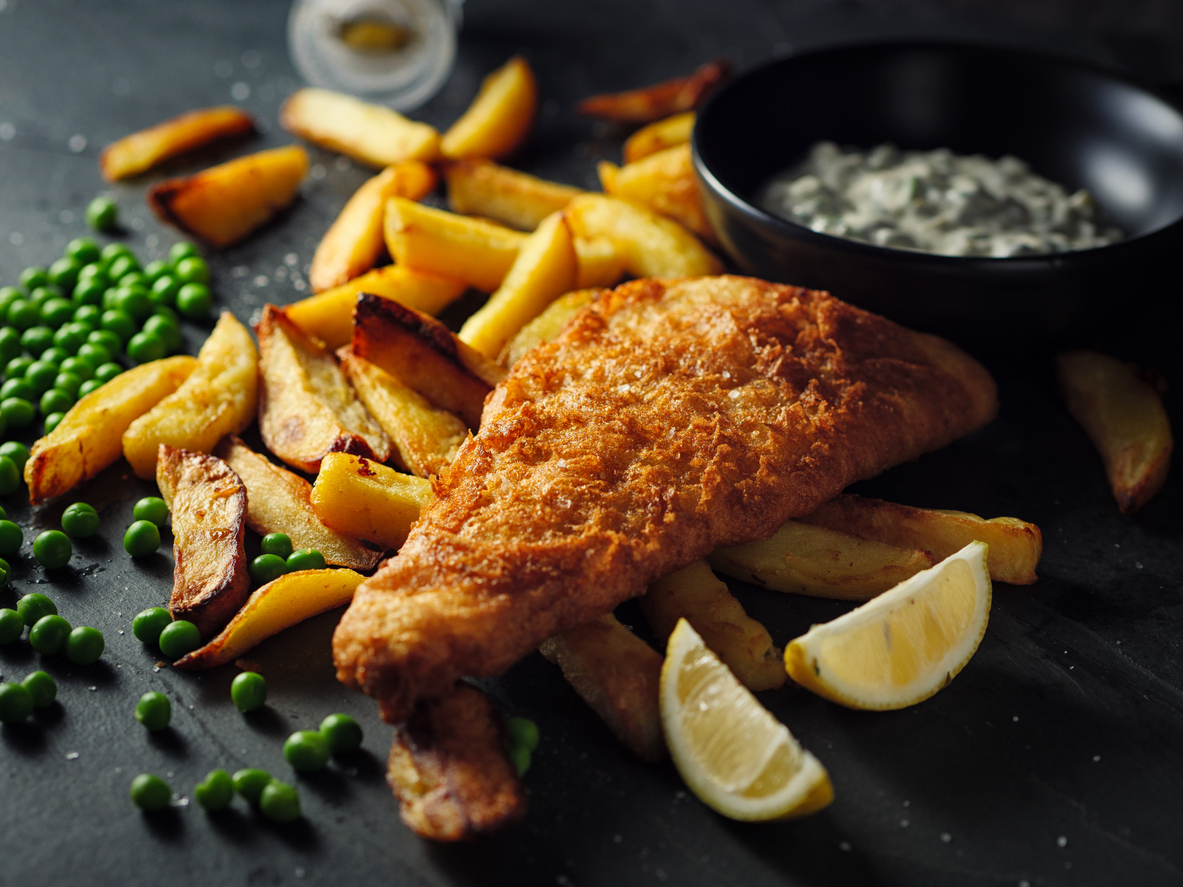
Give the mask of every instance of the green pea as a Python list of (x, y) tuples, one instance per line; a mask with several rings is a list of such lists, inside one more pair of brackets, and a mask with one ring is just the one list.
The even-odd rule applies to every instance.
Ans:
[(286, 560), (288, 571), (326, 569), (326, 562), (322, 553), (314, 549), (303, 549), (293, 552)]
[(323, 768), (331, 755), (328, 744), (319, 732), (308, 730), (301, 730), (290, 735), (284, 743), (283, 752), (285, 760), (298, 772), (312, 772)]
[(47, 269), (35, 266), (31, 266), (23, 270), (18, 278), (20, 287), (27, 293), (31, 293), (36, 288), (45, 286), (50, 282)]
[(175, 620), (163, 629), (158, 642), (162, 654), (173, 659), (178, 659), (195, 650), (201, 646), (201, 639), (199, 629), (192, 623), (185, 620)]
[(135, 558), (147, 557), (153, 554), (158, 550), (161, 541), (159, 529), (155, 523), (147, 520), (136, 520), (130, 525), (125, 533), (123, 541), (124, 547), (128, 554)]
[(0, 558), (0, 587), (5, 587), (10, 583), (11, 575), (11, 567), (8, 562), (2, 558)]
[(0, 557), (9, 558), (16, 554), (23, 543), (23, 533), (19, 525), (7, 519), (0, 519)]
[(169, 253), (169, 262), (174, 266), (182, 260), (191, 257), (198, 257), (200, 254), (198, 248), (192, 242), (180, 241), (171, 247)]
[(33, 708), (46, 708), (55, 701), (58, 690), (56, 682), (51, 675), (41, 669), (28, 675), (21, 683), (31, 694)]
[[(0, 363), (7, 364), (21, 355), (23, 349), (20, 343), (20, 333), (12, 327), (6, 326), (0, 328)], [(4, 312), (0, 309), (0, 319)]]
[(13, 302), (9, 307), (6, 318), (9, 325), (18, 331), (22, 332), (40, 323), (41, 319), (40, 309), (32, 302), (21, 299)]
[(176, 303), (178, 311), (184, 316), (190, 319), (199, 320), (208, 316), (212, 306), (212, 299), (208, 287), (201, 283), (187, 283), (178, 290)]
[(29, 297), (29, 301), (37, 306), (38, 310), (42, 311), (44, 305), (52, 299), (65, 297), (63, 291), (55, 285), (51, 284), (33, 290)]
[(164, 526), (168, 519), (169, 515), (168, 507), (161, 497), (145, 497), (136, 502), (133, 508), (133, 515), (135, 519), (149, 521), (159, 527)]
[(286, 562), (276, 555), (262, 554), (252, 560), (248, 566), (248, 571), (252, 581), (257, 585), (264, 585), (285, 574), (288, 570)]
[(74, 321), (76, 328), (85, 333), (88, 342), (91, 333), (99, 328), (102, 310), (98, 305), (79, 305), (75, 310)]
[(233, 798), (234, 792), (234, 784), (232, 778), (225, 770), (217, 769), (210, 772), (203, 781), (196, 785), (193, 792), (195, 801), (204, 809), (212, 812), (222, 810), (229, 806)]
[(158, 336), (162, 341), (167, 352), (173, 352), (179, 349), (183, 340), (179, 329), (176, 324), (163, 315), (153, 314), (143, 323), (142, 334), (149, 334)]
[[(72, 407), (76, 399), (69, 391), (60, 388), (54, 387), (44, 393), (41, 398), (39, 404), (42, 415), (47, 416), (54, 413), (64, 413)], [(79, 387), (82, 380), (77, 380)]]
[(184, 284), (191, 283), (206, 284), (209, 280), (210, 275), (208, 266), (204, 259), (197, 256), (189, 256), (176, 262), (174, 266), (174, 273), (177, 279)]
[(122, 288), (135, 289), (141, 290), (146, 294), (150, 285), (149, 280), (143, 271), (139, 270), (131, 270), (118, 279), (118, 283)]
[(24, 379), (34, 390), (38, 395), (50, 389), (59, 371), (56, 365), (48, 361), (36, 360), (25, 370)]
[(247, 713), (261, 708), (265, 703), (267, 696), (267, 688), (265, 678), (260, 674), (250, 671), (241, 673), (235, 677), (231, 685), (231, 697), (234, 704), (240, 712)]
[(121, 287), (117, 292), (116, 303), (115, 307), (125, 312), (136, 321), (141, 323), (153, 314), (155, 306), (150, 297), (147, 290), (141, 287)]
[(25, 355), (21, 355), (8, 361), (5, 366), (5, 375), (8, 380), (19, 379), (23, 378), (29, 366), (34, 363), (34, 359)]
[(257, 805), (265, 787), (273, 781), (271, 775), (266, 771), (259, 768), (243, 768), (234, 773), (232, 779), (236, 792), (252, 805)]
[(131, 255), (131, 250), (125, 243), (119, 242), (113, 242), (106, 245), (101, 249), (100, 256), (100, 261), (108, 265), (116, 258), (122, 255)]
[(146, 645), (158, 645), (160, 635), (164, 628), (172, 622), (172, 617), (167, 609), (160, 607), (154, 607), (142, 611), (134, 617), (132, 629), (135, 637)]
[(107, 269), (108, 276), (113, 281), (121, 281), (124, 276), (131, 272), (139, 270), (139, 262), (132, 253), (129, 251), (112, 259)]
[(67, 414), (64, 412), (54, 412), (45, 416), (43, 423), (43, 435), (50, 435), (64, 419)]
[(53, 330), (57, 330), (64, 324), (72, 320), (76, 305), (68, 300), (59, 298), (51, 298), (41, 308), (42, 317), (46, 326)]
[(55, 345), (49, 348), (40, 355), (36, 360), (50, 364), (60, 369), (61, 362), (70, 356), (69, 352), (59, 346)]
[(165, 694), (155, 691), (150, 691), (143, 694), (137, 703), (134, 713), (135, 720), (152, 732), (158, 732), (168, 727), (171, 719), (171, 702)]
[(67, 566), (72, 554), (72, 545), (68, 536), (59, 530), (47, 530), (38, 535), (33, 544), (33, 551), (35, 559), (45, 567), (51, 569), (59, 569)]
[(21, 344), (25, 349), (36, 357), (40, 355), (53, 345), (53, 330), (46, 326), (38, 326), (30, 327), (21, 334)]
[(87, 237), (80, 237), (71, 240), (66, 246), (64, 255), (72, 259), (82, 266), (98, 261), (101, 256), (99, 245), (91, 238)]
[(23, 290), (14, 286), (9, 285), (0, 287), (0, 317), (4, 316), (12, 302), (24, 298), (25, 294)]
[(119, 339), (121, 348), (136, 331), (137, 327), (135, 320), (131, 315), (121, 309), (116, 308), (104, 311), (100, 319), (101, 328), (115, 334)]
[(137, 363), (142, 364), (163, 358), (166, 353), (166, 347), (162, 338), (152, 333), (142, 331), (133, 335), (128, 342), (126, 351), (129, 357)]
[(536, 723), (529, 719), (518, 717), (507, 718), (506, 725), (510, 745), (521, 745), (533, 752), (537, 747), (541, 738)]
[(70, 624), (61, 615), (45, 615), (30, 628), (29, 641), (34, 650), (44, 655), (56, 655), (64, 650), (71, 628)]
[(527, 747), (520, 745), (513, 745), (508, 750), (508, 755), (519, 777), (524, 776), (531, 764), (532, 753)]
[(0, 645), (6, 645), (20, 638), (25, 626), (24, 621), (16, 610), (9, 608), (2, 608), (0, 612)]
[(87, 342), (93, 344), (100, 345), (106, 348), (112, 356), (118, 355), (122, 348), (122, 342), (117, 335), (107, 330), (100, 328), (87, 335)]
[[(69, 374), (77, 377), (79, 386), (84, 381), (93, 377), (93, 369), (89, 363), (75, 356), (69, 356), (62, 361), (59, 365), (59, 377), (64, 374)], [(55, 381), (55, 387), (62, 387), (56, 379)]]
[(166, 808), (170, 805), (172, 793), (171, 789), (164, 780), (154, 774), (142, 774), (133, 779), (129, 793), (132, 803), (141, 810), (145, 812), (157, 812)]
[[(62, 371), (55, 378), (52, 390), (59, 390), (69, 395), (72, 401), (76, 399), (77, 392), (84, 379), (74, 373)], [(43, 407), (42, 412), (47, 412)]]
[(359, 748), (363, 739), (363, 732), (361, 727), (355, 719), (345, 714), (331, 714), (322, 720), (318, 731), (324, 738), (332, 755), (341, 756), (350, 754)]
[(9, 495), (18, 489), (22, 480), (21, 473), (14, 462), (9, 458), (5, 456), (0, 456), (0, 495)]
[(112, 380), (123, 372), (123, 367), (114, 361), (102, 364), (96, 368), (94, 375), (95, 379), (104, 383)]
[(168, 261), (159, 259), (150, 262), (144, 266), (143, 271), (145, 278), (149, 281), (155, 281), (164, 274), (172, 272), (172, 265)]
[(95, 379), (89, 379), (80, 386), (79, 393), (79, 397), (80, 399), (88, 395), (99, 388), (104, 384), (101, 380)]
[(118, 307), (118, 303), (122, 294), (122, 288), (115, 286), (111, 286), (104, 290), (99, 307), (104, 311), (110, 310)]
[(64, 510), (61, 521), (63, 531), (72, 538), (89, 538), (97, 532), (100, 524), (100, 519), (94, 508), (86, 503), (78, 502), (70, 505)]
[(49, 267), (47, 271), (50, 282), (64, 292), (70, 292), (77, 281), (82, 264), (68, 257), (62, 257), (53, 262)]
[(279, 557), (285, 559), (292, 554), (293, 548), (291, 540), (287, 534), (281, 533), (271, 533), (264, 536), (261, 541), (261, 551), (266, 554), (271, 554)]
[(103, 635), (98, 629), (87, 626), (81, 626), (73, 629), (66, 640), (66, 656), (73, 663), (85, 666), (93, 663), (100, 658), (105, 648), (105, 641)]
[[(24, 466), (30, 455), (29, 447), (18, 441), (8, 441), (0, 445), (0, 456), (5, 456), (11, 459), (17, 466), (23, 474)], [(1, 515), (0, 519), (5, 519)]]
[(111, 352), (104, 346), (87, 341), (86, 343), (80, 346), (77, 352), (77, 358), (85, 363), (91, 368), (92, 374), (96, 368), (105, 363), (111, 362), (112, 358)]
[(102, 281), (105, 285), (109, 285), (110, 281), (105, 269), (105, 265), (100, 252), (100, 258), (93, 262), (85, 264), (81, 269), (79, 273), (79, 281), (80, 283), (89, 279), (96, 279)]
[(0, 416), (3, 420), (5, 427), (9, 430), (19, 430), (25, 428), (32, 422), (35, 412), (33, 404), (28, 400), (18, 397), (8, 397), (0, 401)]
[(85, 220), (88, 226), (98, 231), (107, 232), (115, 230), (118, 225), (118, 208), (116, 202), (107, 196), (100, 196), (95, 198), (89, 203), (85, 212)]
[(47, 616), (54, 615), (58, 612), (55, 604), (46, 595), (34, 592), (25, 595), (18, 600), (16, 609), (26, 625), (30, 628), (43, 618)]
[(171, 274), (163, 274), (154, 280), (150, 290), (150, 296), (154, 304), (158, 306), (171, 306), (175, 304), (177, 294), (182, 284)]
[(32, 385), (26, 379), (17, 377), (8, 379), (0, 387), (0, 401), (12, 397), (21, 398), (30, 401), (37, 399), (38, 394)]
[(301, 817), (301, 812), (298, 792), (294, 786), (277, 780), (272, 780), (263, 788), (259, 800), (259, 808), (263, 815), (274, 822), (283, 823), (292, 822)]
[(97, 306), (101, 304), (103, 295), (108, 287), (107, 279), (94, 276), (79, 280), (72, 294), (73, 302), (77, 305), (90, 305)]
[(86, 341), (86, 337), (90, 331), (87, 324), (73, 322), (62, 325), (54, 334), (54, 343), (60, 350), (64, 351), (67, 357), (76, 354), (79, 349)]
[(22, 722), (28, 718), (34, 708), (32, 695), (28, 689), (20, 684), (4, 682), (0, 684), (0, 722), (7, 724), (13, 724)]

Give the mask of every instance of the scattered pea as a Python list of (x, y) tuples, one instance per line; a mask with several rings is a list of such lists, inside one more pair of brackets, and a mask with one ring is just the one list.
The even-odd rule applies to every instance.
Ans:
[(98, 660), (101, 656), (105, 648), (105, 640), (102, 634), (98, 629), (88, 626), (80, 626), (73, 629), (67, 638), (65, 650), (67, 658), (72, 662), (79, 665), (88, 665)]
[(33, 708), (46, 708), (55, 701), (58, 690), (56, 682), (53, 677), (43, 670), (39, 670), (28, 675), (21, 683), (31, 694)]
[(63, 531), (72, 538), (89, 538), (97, 532), (100, 522), (99, 516), (94, 508), (87, 503), (78, 502), (70, 505), (64, 510), (61, 521)]
[(176, 298), (177, 310), (184, 316), (191, 319), (199, 320), (208, 316), (212, 306), (212, 299), (208, 287), (202, 283), (187, 283), (180, 288)]
[(164, 526), (169, 516), (169, 510), (163, 499), (159, 497), (146, 497), (139, 500), (134, 506), (133, 513), (136, 520), (144, 520), (149, 521), (159, 527)]
[(167, 808), (171, 801), (172, 792), (167, 783), (159, 777), (152, 774), (142, 774), (133, 779), (129, 794), (134, 805), (145, 812), (156, 812)]
[(531, 764), (531, 759), (532, 755), (529, 749), (521, 745), (511, 745), (508, 751), (508, 755), (519, 777), (524, 776)]
[(22, 635), (25, 626), (24, 621), (16, 610), (4, 607), (0, 612), (0, 645), (6, 645), (15, 641)]
[(355, 719), (345, 714), (331, 714), (321, 721), (319, 730), (326, 742), (332, 755), (339, 756), (350, 754), (359, 748), (363, 739), (363, 730)]
[(534, 721), (520, 717), (509, 717), (506, 722), (506, 726), (510, 744), (523, 746), (532, 752), (538, 747), (540, 736), (538, 728)]
[(233, 774), (232, 780), (236, 792), (252, 805), (257, 805), (265, 787), (274, 780), (268, 772), (258, 768), (244, 768)]
[(64, 255), (72, 259), (81, 266), (87, 266), (99, 260), (101, 256), (99, 245), (90, 237), (80, 237), (71, 240), (66, 247)]
[(287, 534), (281, 533), (269, 533), (262, 538), (260, 548), (263, 553), (275, 555), (286, 560), (286, 558), (292, 554), (293, 550), (291, 539)]
[(57, 614), (57, 609), (53, 601), (43, 594), (35, 592), (23, 596), (17, 601), (16, 609), (26, 626), (31, 627), (44, 617)]
[(154, 607), (142, 611), (134, 617), (132, 629), (135, 637), (146, 645), (154, 645), (158, 644), (161, 632), (173, 621), (171, 614), (167, 609), (160, 607)]
[(14, 462), (7, 456), (0, 455), (0, 495), (8, 495), (16, 491), (19, 487), (22, 479), (20, 471)]
[(23, 543), (23, 533), (19, 525), (6, 519), (0, 519), (0, 557), (8, 558), (16, 554)]
[(247, 569), (253, 582), (257, 585), (265, 585), (288, 572), (288, 566), (284, 559), (272, 554), (262, 554), (252, 560)]
[(150, 556), (158, 550), (161, 541), (159, 529), (155, 523), (147, 520), (136, 520), (130, 525), (125, 533), (123, 541), (125, 550), (133, 557), (137, 558)]
[(44, 434), (47, 435), (53, 432), (65, 417), (66, 412), (53, 412), (46, 416), (44, 420)]
[(315, 549), (303, 549), (293, 552), (286, 560), (288, 571), (325, 569), (326, 563), (323, 554)]
[(0, 722), (7, 724), (14, 724), (24, 721), (33, 712), (33, 697), (29, 690), (19, 683), (0, 683)]
[(85, 218), (87, 225), (98, 231), (109, 232), (115, 229), (118, 224), (118, 207), (114, 200), (105, 196), (100, 196), (95, 198), (89, 203), (85, 212)]
[(176, 620), (165, 626), (159, 637), (158, 644), (162, 654), (172, 659), (177, 659), (201, 647), (201, 639), (199, 630), (193, 623), (185, 620)]
[(61, 615), (46, 615), (39, 619), (30, 629), (29, 642), (35, 651), (44, 655), (55, 655), (64, 651), (71, 628), (68, 622)]
[(72, 555), (72, 545), (68, 536), (59, 530), (49, 530), (41, 533), (35, 540), (33, 546), (34, 558), (45, 567), (49, 569), (61, 569), (67, 565)]
[(241, 673), (234, 678), (231, 685), (231, 695), (233, 703), (240, 712), (247, 713), (261, 708), (265, 703), (267, 696), (267, 688), (265, 679), (260, 673), (247, 671)]
[(301, 812), (298, 793), (294, 786), (277, 780), (272, 780), (263, 788), (259, 800), (259, 807), (264, 816), (275, 822), (288, 823), (296, 820), (301, 816)]
[(217, 769), (210, 772), (203, 781), (196, 785), (193, 792), (195, 801), (204, 809), (211, 812), (225, 809), (231, 803), (234, 793), (234, 784), (232, 778), (225, 770)]
[(286, 761), (298, 772), (310, 772), (324, 768), (330, 756), (329, 744), (319, 732), (308, 730), (301, 730), (290, 735), (284, 743), (283, 754)]
[[(10, 458), (17, 466), (22, 473), (30, 454), (29, 447), (18, 441), (8, 441), (0, 445), (0, 456), (4, 456)], [(5, 518), (1, 514), (0, 519)]]
[(134, 711), (135, 720), (153, 733), (164, 729), (169, 725), (171, 718), (171, 702), (162, 692), (150, 691), (141, 696)]
[(169, 255), (169, 262), (174, 266), (182, 260), (191, 257), (199, 257), (199, 251), (194, 243), (186, 241), (181, 241), (176, 243), (170, 248)]
[(34, 406), (30, 401), (20, 397), (8, 397), (0, 401), (0, 415), (7, 430), (18, 430), (26, 428), (32, 421), (35, 414)]

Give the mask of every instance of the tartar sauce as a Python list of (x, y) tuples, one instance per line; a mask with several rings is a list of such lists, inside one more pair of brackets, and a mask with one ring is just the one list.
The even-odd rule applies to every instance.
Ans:
[(1004, 257), (1080, 250), (1110, 244), (1122, 239), (1122, 232), (1102, 220), (1090, 194), (1083, 189), (1070, 194), (1063, 187), (1031, 172), (1023, 161), (1010, 155), (994, 160), (981, 155), (959, 156), (947, 149), (902, 152), (889, 143), (868, 151), (844, 150), (825, 140), (815, 145), (804, 163), (777, 174), (762, 189), (757, 199), (764, 210), (824, 233), (882, 246), (952, 256)]

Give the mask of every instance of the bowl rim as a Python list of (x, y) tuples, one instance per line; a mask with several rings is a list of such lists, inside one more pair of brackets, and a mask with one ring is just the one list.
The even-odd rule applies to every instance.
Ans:
[(1157, 229), (1128, 237), (1114, 243), (1085, 249), (1004, 257), (982, 256), (949, 256), (923, 251), (883, 246), (816, 231), (805, 225), (765, 211), (723, 184), (704, 158), (700, 146), (699, 124), (717, 104), (721, 104), (738, 85), (771, 69), (804, 61), (820, 55), (878, 50), (960, 50), (1026, 58), (1086, 71), (1140, 92), (1165, 104), (1183, 120), (1183, 107), (1162, 92), (1113, 67), (1053, 50), (1045, 51), (986, 41), (927, 39), (883, 39), (873, 38), (815, 47), (765, 60), (737, 73), (712, 93), (698, 110), (691, 136), (692, 162), (700, 183), (752, 223), (764, 226), (779, 234), (824, 248), (844, 250), (887, 261), (908, 260), (931, 266), (935, 269), (949, 269), (968, 263), (985, 263), (989, 266), (1014, 272), (1021, 269), (1044, 270), (1058, 267), (1067, 262), (1078, 263), (1122, 258), (1123, 254), (1157, 246), (1161, 241), (1183, 238), (1183, 212), (1172, 222)]

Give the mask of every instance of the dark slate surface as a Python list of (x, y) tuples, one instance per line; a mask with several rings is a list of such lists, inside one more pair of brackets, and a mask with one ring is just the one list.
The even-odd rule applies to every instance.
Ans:
[[(7, 681), (43, 666), (60, 680), (60, 702), (20, 728), (0, 728), (0, 884), (578, 884), (1175, 884), (1183, 882), (1183, 670), (1178, 655), (1183, 617), (1183, 498), (1177, 478), (1134, 520), (1116, 514), (1096, 454), (1059, 404), (1046, 351), (989, 357), (1001, 387), (1002, 414), (983, 432), (862, 486), (861, 491), (908, 503), (1021, 516), (1042, 526), (1046, 549), (1037, 586), (997, 586), (990, 628), (978, 654), (952, 686), (921, 706), (888, 715), (847, 711), (790, 687), (762, 698), (830, 768), (838, 800), (807, 821), (759, 827), (718, 818), (686, 793), (671, 765), (643, 766), (623, 751), (550, 666), (534, 655), (488, 686), (501, 710), (535, 718), (544, 737), (527, 780), (533, 806), (525, 821), (495, 839), (457, 848), (426, 845), (403, 828), (381, 774), (390, 734), (368, 700), (334, 683), (328, 646), (335, 613), (293, 629), (249, 654), (270, 679), (271, 699), (264, 712), (244, 719), (228, 702), (233, 666), (202, 675), (174, 674), (131, 637), (131, 615), (168, 595), (171, 555), (133, 564), (119, 545), (135, 499), (153, 490), (117, 466), (78, 494), (100, 507), (105, 526), (99, 538), (78, 544), (69, 569), (48, 577), (24, 549), (0, 606), (35, 588), (51, 594), (69, 621), (102, 628), (109, 644), (101, 663), (84, 669), (36, 655), (23, 641), (0, 650), (0, 672)], [(801, 47), (884, 35), (967, 36), (1055, 48), (1183, 82), (1180, 20), (1174, 3), (959, 3), (955, 14), (929, 2), (643, 3), (544, 4), (528, 0), (469, 0), (457, 69), (444, 91), (416, 116), (443, 127), (465, 107), (483, 74), (520, 50), (538, 71), (543, 100), (537, 135), (516, 163), (535, 173), (592, 186), (597, 158), (618, 159), (620, 134), (574, 117), (571, 103), (588, 93), (663, 79), (723, 53), (743, 65)], [(289, 142), (275, 124), (279, 103), (298, 83), (285, 53), (285, 3), (0, 0), (0, 283), (12, 281), (27, 264), (48, 264), (79, 233), (86, 201), (104, 189), (95, 164), (100, 148), (124, 133), (190, 108), (238, 99), (272, 127), (250, 148)], [(212, 767), (263, 766), (286, 778), (281, 739), (339, 709), (357, 715), (368, 732), (362, 755), (299, 783), (306, 817), (294, 827), (270, 826), (242, 808), (211, 818), (191, 804), (150, 819), (127, 803), (127, 784), (140, 771), (159, 772), (183, 795)], [(242, 245), (211, 257), (217, 299), (246, 320), (264, 301), (291, 301), (319, 236), (367, 171), (314, 148), (314, 169), (295, 208)], [(1144, 318), (1135, 293), (1115, 295), (1113, 351), (1180, 377), (1167, 318)], [(846, 607), (739, 587), (736, 593), (781, 643)], [(142, 191), (157, 174), (114, 187), (137, 254), (155, 259), (177, 238), (146, 211)], [(150, 737), (130, 717), (135, 699), (149, 688), (174, 699), (173, 728)], [(17, 494), (3, 503), (31, 536), (56, 522), (64, 503), (31, 513)], [(194, 351), (207, 330), (190, 327), (186, 339)]]

